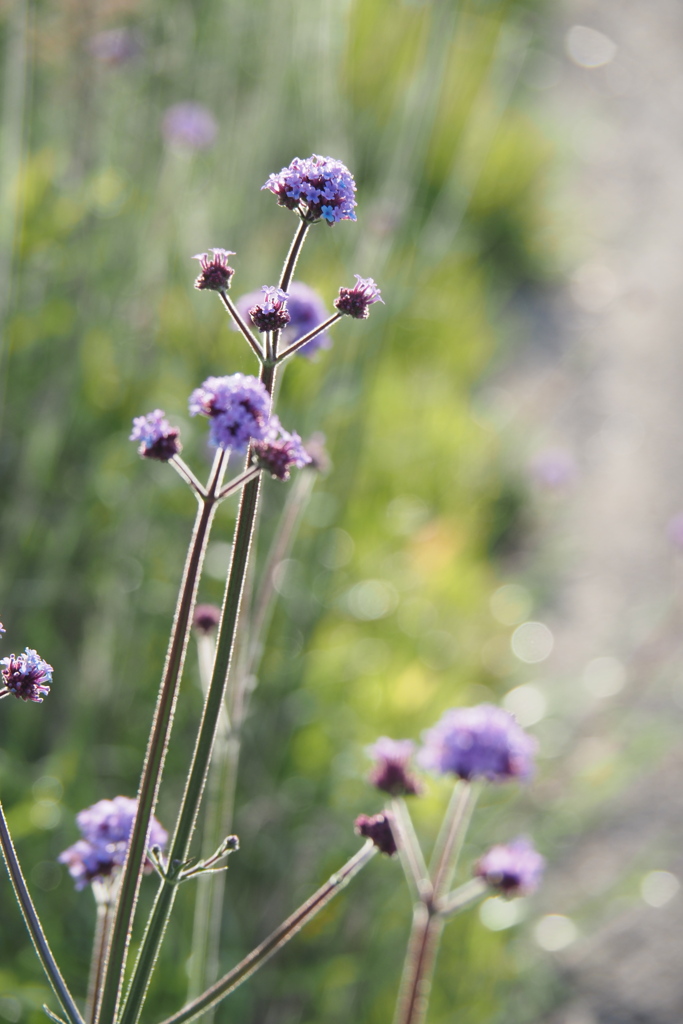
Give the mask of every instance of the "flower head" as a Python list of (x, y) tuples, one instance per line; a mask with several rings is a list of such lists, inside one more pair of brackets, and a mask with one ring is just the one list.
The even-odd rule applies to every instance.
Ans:
[(260, 332), (279, 330), (285, 327), (290, 321), (290, 315), (287, 308), (288, 295), (282, 290), (276, 287), (268, 286), (263, 286), (262, 290), (264, 294), (263, 299), (248, 309), (250, 319)]
[(200, 633), (206, 635), (210, 634), (216, 631), (220, 621), (221, 611), (217, 605), (209, 604), (200, 604), (195, 607), (193, 619), (194, 628)]
[(398, 850), (393, 836), (389, 813), (385, 812), (374, 816), (370, 816), (363, 814), (357, 817), (355, 821), (355, 830), (358, 835), (371, 839), (375, 846), (383, 853), (392, 857)]
[(354, 195), (356, 187), (353, 177), (344, 164), (334, 158), (314, 155), (306, 159), (295, 158), (288, 167), (283, 168), (281, 172), (272, 174), (262, 188), (269, 190), (277, 197), (279, 205), (298, 212), (305, 221), (314, 222), (324, 218), (330, 225), (343, 220), (356, 220)]
[[(300, 282), (293, 282), (289, 287), (287, 294), (287, 309), (289, 320), (282, 333), (282, 343), (286, 348), (311, 331), (330, 316), (321, 298), (315, 290)], [(313, 339), (297, 351), (297, 355), (303, 355), (310, 358), (320, 349), (328, 349), (331, 344), (331, 338), (328, 332), (324, 332)], [(251, 308), (263, 300), (260, 292), (251, 292), (240, 297), (236, 304), (243, 317), (250, 315)]]
[[(68, 865), (69, 872), (74, 879), (77, 889), (82, 889), (89, 883), (107, 878), (124, 863), (131, 831), (137, 807), (137, 800), (117, 795), (113, 800), (102, 800), (77, 814), (76, 821), (83, 838), (61, 853), (57, 860)], [(168, 836), (166, 831), (153, 816), (147, 838), (148, 846), (157, 846), (161, 848), (166, 844)], [(146, 872), (153, 868), (148, 858), (145, 865)]]
[(166, 110), (162, 124), (162, 131), (167, 141), (179, 147), (191, 150), (200, 150), (210, 147), (216, 139), (218, 127), (215, 117), (206, 107), (199, 103), (193, 102), (181, 102), (170, 107)]
[(35, 650), (26, 647), (24, 653), (17, 655), (12, 654), (0, 660), (2, 678), (8, 691), (19, 699), (26, 701), (41, 702), (50, 691), (50, 685), (52, 681), (52, 666), (38, 656)]
[(334, 305), (340, 313), (359, 319), (367, 319), (369, 315), (369, 306), (378, 301), (383, 303), (380, 290), (372, 278), (364, 279), (355, 274), (357, 283), (352, 289), (340, 288), (338, 298), (334, 301)]
[(157, 409), (147, 415), (134, 418), (133, 423), (133, 430), (129, 439), (135, 441), (141, 441), (138, 450), (140, 457), (154, 459), (160, 461), (167, 461), (180, 452), (182, 448), (179, 438), (179, 428), (171, 427), (162, 410)]
[(213, 259), (206, 253), (201, 253), (192, 257), (200, 262), (201, 272), (195, 281), (195, 288), (202, 290), (226, 291), (229, 287), (231, 278), (235, 270), (229, 266), (229, 257), (236, 253), (220, 248), (214, 248), (209, 251), (213, 253)]
[(417, 795), (421, 790), (421, 785), (409, 770), (408, 765), (413, 754), (415, 746), (412, 740), (394, 740), (387, 737), (380, 737), (375, 744), (368, 748), (368, 754), (377, 762), (370, 774), (369, 781), (377, 788), (394, 796)]
[(312, 462), (311, 457), (304, 448), (299, 435), (295, 432), (289, 433), (283, 429), (277, 416), (273, 415), (263, 440), (254, 443), (254, 460), (257, 465), (270, 472), (272, 476), (283, 481), (289, 480), (290, 468), (295, 467), (302, 468)]
[(512, 896), (530, 894), (538, 887), (545, 863), (544, 859), (534, 848), (528, 839), (521, 837), (505, 845), (498, 845), (493, 847), (477, 861), (474, 867), (474, 875), (481, 878), (492, 888), (507, 896)]
[(535, 741), (526, 734), (509, 713), (493, 705), (483, 704), (472, 708), (458, 708), (447, 711), (436, 725), (424, 734), (424, 745), (417, 758), (422, 766), (443, 774), (452, 773), (466, 780), (484, 778), (494, 782), (501, 782), (513, 778), (526, 778), (532, 773)]
[(214, 446), (232, 449), (237, 452), (244, 452), (251, 440), (259, 441), (265, 437), (268, 426), (270, 407), (270, 396), (262, 383), (253, 376), (237, 373), (230, 376), (210, 377), (190, 396), (189, 407), (191, 415), (203, 414), (211, 420), (210, 432), (211, 442)]

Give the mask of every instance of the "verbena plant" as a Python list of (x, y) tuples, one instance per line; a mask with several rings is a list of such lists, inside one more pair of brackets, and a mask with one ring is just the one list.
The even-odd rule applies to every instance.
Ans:
[[(299, 436), (284, 429), (274, 411), (277, 377), (293, 355), (325, 342), (329, 330), (344, 316), (363, 321), (382, 296), (374, 280), (356, 275), (356, 285), (340, 288), (333, 315), (316, 321), (317, 302), (294, 277), (299, 254), (313, 224), (355, 221), (355, 183), (348, 169), (337, 160), (316, 156), (295, 160), (263, 185), (297, 218), (297, 228), (277, 284), (236, 304), (228, 294), (234, 273), (228, 259), (235, 254), (219, 247), (199, 256), (198, 290), (215, 292), (258, 361), (259, 377), (240, 374), (209, 378), (190, 395), (190, 414), (206, 416), (215, 457), (205, 484), (182, 459), (179, 432), (159, 409), (134, 420), (132, 436), (142, 457), (163, 462), (175, 469), (196, 497), (197, 509), (136, 799), (122, 796), (101, 800), (76, 816), (81, 838), (60, 855), (80, 889), (91, 887), (99, 910), (86, 1000), (73, 996), (49, 946), (22, 873), (4, 815), (0, 807), (0, 845), (32, 941), (60, 1005), (63, 1018), (44, 1007), (49, 1018), (74, 1024), (136, 1024), (143, 1014), (146, 995), (179, 886), (209, 876), (218, 884), (199, 890), (195, 915), (190, 1000), (162, 1024), (176, 1024), (212, 1014), (213, 1008), (253, 974), (327, 904), (379, 852), (400, 858), (415, 907), (396, 1010), (395, 1024), (416, 1024), (424, 1018), (443, 924), (492, 889), (509, 897), (534, 889), (544, 861), (524, 837), (491, 849), (476, 862), (472, 879), (452, 889), (458, 857), (480, 785), (529, 778), (532, 768), (534, 742), (505, 711), (491, 705), (448, 710), (424, 738), (416, 759), (421, 768), (454, 778), (453, 791), (428, 865), (405, 800), (419, 796), (424, 786), (411, 769), (414, 742), (383, 737), (369, 750), (376, 764), (369, 779), (389, 800), (381, 814), (358, 816), (354, 828), (365, 843), (346, 863), (236, 966), (216, 979), (224, 872), (240, 841), (231, 832), (231, 806), (239, 760), (239, 740), (271, 610), (275, 567), (287, 552), (299, 510), (310, 490), (311, 473), (325, 460), (317, 443), (305, 447)], [(205, 702), (171, 839), (154, 815), (193, 622), (197, 630)], [(194, 605), (212, 525), (219, 504), (238, 491), (240, 499), (222, 609)], [(286, 483), (295, 467), (309, 475), (293, 494), (260, 580), (251, 579), (250, 554), (258, 517), (261, 479), (265, 472)], [(50, 691), (52, 667), (33, 650), (3, 658), (1, 695), (41, 704)], [(154, 870), (159, 886), (135, 958), (129, 956), (141, 880)], [(203, 801), (206, 805), (203, 850), (192, 854), (192, 843)], [(230, 453), (245, 456), (243, 470), (225, 482)]]

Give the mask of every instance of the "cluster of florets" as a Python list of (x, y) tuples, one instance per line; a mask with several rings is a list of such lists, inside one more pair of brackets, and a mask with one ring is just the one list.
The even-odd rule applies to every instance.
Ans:
[(27, 647), (24, 652), (18, 655), (12, 654), (0, 660), (2, 680), (8, 692), (21, 700), (40, 703), (50, 691), (53, 668), (37, 654), (35, 650)]
[[(137, 800), (118, 795), (112, 800), (101, 800), (77, 814), (76, 821), (83, 838), (59, 854), (58, 860), (68, 866), (69, 873), (74, 879), (76, 889), (80, 890), (90, 883), (107, 879), (124, 863), (137, 806)], [(164, 848), (169, 835), (154, 816), (151, 821), (147, 838), (148, 846)], [(147, 873), (154, 867), (148, 857), (144, 866)]]
[[(289, 320), (281, 336), (282, 344), (287, 347), (314, 329), (326, 319), (329, 315), (321, 298), (312, 288), (302, 282), (292, 282), (287, 290), (287, 309)], [(318, 350), (330, 348), (331, 338), (329, 332), (323, 332), (299, 349), (296, 353), (311, 358)], [(260, 302), (262, 297), (259, 292), (250, 292), (240, 297), (235, 304), (243, 317), (249, 316), (252, 308)]]
[(193, 626), (201, 635), (210, 635), (216, 631), (220, 622), (221, 614), (221, 610), (217, 605), (209, 604), (200, 604), (195, 607), (193, 618)]
[(356, 220), (354, 208), (357, 204), (354, 197), (356, 186), (353, 177), (344, 164), (333, 158), (315, 155), (305, 159), (296, 158), (278, 173), (271, 174), (262, 188), (269, 190), (276, 196), (280, 205), (297, 212), (306, 222), (314, 222), (323, 219), (331, 224), (344, 220)]
[(535, 849), (529, 840), (521, 837), (508, 844), (494, 846), (476, 862), (473, 872), (476, 877), (480, 877), (492, 888), (509, 897), (529, 894), (537, 888), (543, 872), (545, 860)]
[(254, 463), (269, 472), (275, 478), (285, 481), (289, 479), (291, 467), (303, 468), (313, 461), (303, 445), (300, 436), (295, 432), (290, 433), (282, 428), (278, 416), (272, 415), (268, 427), (263, 439), (253, 444)]
[(409, 769), (409, 763), (414, 753), (415, 745), (412, 740), (394, 740), (388, 737), (381, 737), (368, 750), (369, 755), (376, 761), (376, 767), (370, 772), (369, 780), (375, 787), (393, 796), (410, 796), (419, 794), (422, 790), (422, 785)]
[(369, 315), (369, 306), (377, 302), (383, 302), (379, 288), (372, 278), (364, 279), (358, 275), (354, 275), (357, 282), (353, 288), (340, 288), (338, 297), (333, 303), (339, 313), (358, 319), (367, 319)]
[(391, 856), (398, 852), (391, 825), (391, 816), (388, 811), (373, 816), (359, 815), (355, 821), (355, 830), (357, 834), (371, 840), (381, 853)]
[(229, 288), (231, 279), (235, 270), (229, 266), (229, 257), (236, 253), (220, 248), (214, 248), (209, 251), (214, 254), (212, 259), (207, 253), (198, 254), (191, 258), (200, 261), (201, 272), (195, 281), (195, 288), (202, 290), (211, 290), (221, 292), (225, 291)]
[(424, 734), (424, 744), (417, 758), (422, 767), (443, 774), (453, 774), (465, 780), (483, 778), (493, 782), (501, 782), (514, 778), (528, 778), (532, 772), (535, 742), (519, 725), (509, 713), (493, 705), (485, 704), (470, 708), (458, 708), (447, 711), (436, 725)]
[(210, 377), (190, 395), (189, 408), (191, 415), (206, 415), (210, 420), (210, 440), (213, 445), (243, 453), (252, 440), (259, 441), (265, 438), (269, 423), (271, 398), (264, 386), (256, 377), (237, 373), (230, 376)]
[(180, 430), (176, 427), (171, 427), (162, 410), (157, 409), (146, 415), (134, 418), (133, 423), (133, 429), (129, 439), (135, 441), (141, 441), (138, 450), (141, 457), (162, 461), (167, 461), (182, 451), (182, 445), (179, 439)]
[(288, 295), (282, 289), (271, 286), (263, 286), (262, 290), (264, 294), (263, 298), (248, 309), (248, 314), (252, 322), (260, 332), (268, 332), (282, 329), (288, 325), (291, 318), (287, 307)]

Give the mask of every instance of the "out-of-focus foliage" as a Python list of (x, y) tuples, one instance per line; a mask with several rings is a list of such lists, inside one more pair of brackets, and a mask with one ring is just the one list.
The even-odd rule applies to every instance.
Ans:
[[(14, 834), (51, 941), (76, 993), (85, 989), (94, 911), (88, 892), (77, 894), (54, 857), (76, 838), (73, 813), (102, 797), (135, 792), (193, 510), (193, 498), (167, 467), (140, 462), (127, 438), (132, 417), (159, 406), (181, 427), (188, 461), (206, 466), (205, 425), (187, 419), (187, 395), (207, 375), (255, 370), (252, 358), (214, 297), (194, 291), (191, 255), (213, 245), (236, 249), (234, 294), (274, 282), (295, 222), (260, 185), (294, 155), (330, 154), (345, 161), (358, 180), (358, 223), (313, 229), (296, 273), (329, 301), (357, 273), (377, 279), (387, 306), (374, 305), (369, 323), (342, 322), (331, 351), (287, 368), (279, 413), (288, 429), (325, 432), (334, 469), (316, 488), (291, 559), (278, 576), (281, 598), (246, 732), (235, 825), (242, 841), (228, 877), (222, 963), (230, 967), (356, 847), (352, 818), (381, 806), (364, 781), (364, 746), (381, 734), (416, 737), (449, 705), (494, 697), (507, 670), (508, 630), (491, 619), (488, 597), (500, 582), (497, 559), (523, 544), (524, 499), (483, 403), (474, 398), (496, 349), (495, 313), (514, 287), (545, 275), (551, 259), (541, 186), (549, 148), (517, 99), (518, 82), (530, 48), (532, 5), (514, 0), (317, 0), (190, 3), (185, 0), (66, 0), (56, 5), (4, 5), (0, 264), (2, 475), (0, 607), (7, 630), (3, 653), (33, 645), (55, 668), (54, 690), (42, 708), (5, 700), (0, 707), (0, 786)], [(319, 919), (217, 1013), (220, 1021), (386, 1021), (392, 1010), (410, 915), (397, 864), (378, 860)], [(502, 996), (516, 969), (503, 935), (484, 930), (471, 914), (447, 929), (430, 1021), (471, 1023), (504, 1018)], [(0, 885), (0, 1020), (38, 1022), (47, 991), (7, 884)], [(147, 1010), (150, 1021), (178, 1006), (185, 996), (191, 895), (188, 887), (179, 900)], [(190, 657), (157, 816), (170, 826), (186, 767), (201, 697)], [(161, 126), (166, 108), (183, 100), (203, 103), (219, 124), (216, 144), (195, 152), (164, 141)], [(484, 844), (523, 826), (524, 806), (503, 791), (488, 795), (464, 854), (468, 864)], [(234, 505), (220, 511), (199, 599), (219, 601), (234, 515)], [(97, 57), (92, 38), (111, 29), (127, 29), (131, 52), (118, 62)], [(287, 488), (269, 483), (259, 551), (264, 551)], [(433, 783), (416, 816), (429, 836), (447, 794)]]

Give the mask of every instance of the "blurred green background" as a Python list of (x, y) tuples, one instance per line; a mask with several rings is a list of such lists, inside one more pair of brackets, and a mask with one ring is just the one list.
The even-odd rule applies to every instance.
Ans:
[[(187, 396), (207, 375), (256, 370), (217, 300), (193, 290), (193, 254), (215, 245), (236, 250), (234, 295), (275, 280), (296, 222), (260, 185), (296, 155), (329, 154), (345, 161), (358, 181), (358, 223), (312, 230), (296, 275), (331, 300), (358, 272), (379, 282), (387, 306), (374, 305), (369, 322), (338, 325), (332, 350), (291, 364), (283, 379), (279, 411), (287, 428), (324, 433), (334, 469), (317, 483), (290, 560), (280, 577), (281, 596), (246, 730), (235, 822), (242, 846), (228, 873), (221, 964), (229, 967), (357, 848), (352, 819), (382, 806), (365, 781), (365, 746), (381, 734), (416, 737), (452, 704), (495, 699), (518, 682), (506, 656), (514, 609), (504, 625), (491, 614), (490, 597), (513, 573), (531, 528), (526, 481), (484, 398), (487, 375), (515, 332), (501, 327), (501, 313), (520, 290), (544, 286), (556, 264), (554, 228), (543, 199), (552, 148), (527, 111), (525, 80), (544, 13), (541, 4), (519, 0), (262, 0), (204, 3), (173, 0), (64, 0), (57, 4), (10, 2), (2, 4), (2, 52), (0, 295), (2, 419), (1, 617), (7, 629), (3, 652), (34, 646), (54, 667), (55, 687), (43, 707), (4, 701), (0, 709), (0, 784), (11, 827), (49, 937), (74, 991), (84, 992), (95, 908), (88, 892), (77, 893), (55, 857), (77, 837), (73, 814), (100, 798), (135, 792), (193, 512), (193, 498), (168, 467), (143, 463), (127, 439), (131, 418), (160, 405), (183, 430), (186, 457), (201, 475), (208, 466), (204, 424), (187, 419)], [(411, 911), (398, 865), (378, 858), (325, 914), (217, 1012), (216, 1021), (385, 1023), (392, 1012)], [(550, 996), (505, 932), (484, 929), (474, 912), (449, 926), (439, 965), (429, 1021), (530, 1021)], [(38, 1022), (47, 992), (6, 881), (0, 885), (0, 1020)], [(144, 1019), (157, 1020), (184, 1001), (192, 908), (189, 889), (181, 894)], [(465, 868), (486, 844), (523, 832), (535, 815), (532, 795), (504, 790), (486, 794), (465, 849)], [(157, 817), (171, 825), (201, 702), (191, 649)], [(215, 121), (215, 139), (200, 148), (163, 132), (167, 108), (184, 101), (203, 105)], [(199, 600), (220, 601), (235, 507), (219, 513)], [(259, 550), (265, 552), (288, 488), (268, 482)], [(447, 791), (434, 782), (416, 812), (427, 840), (433, 834)]]

